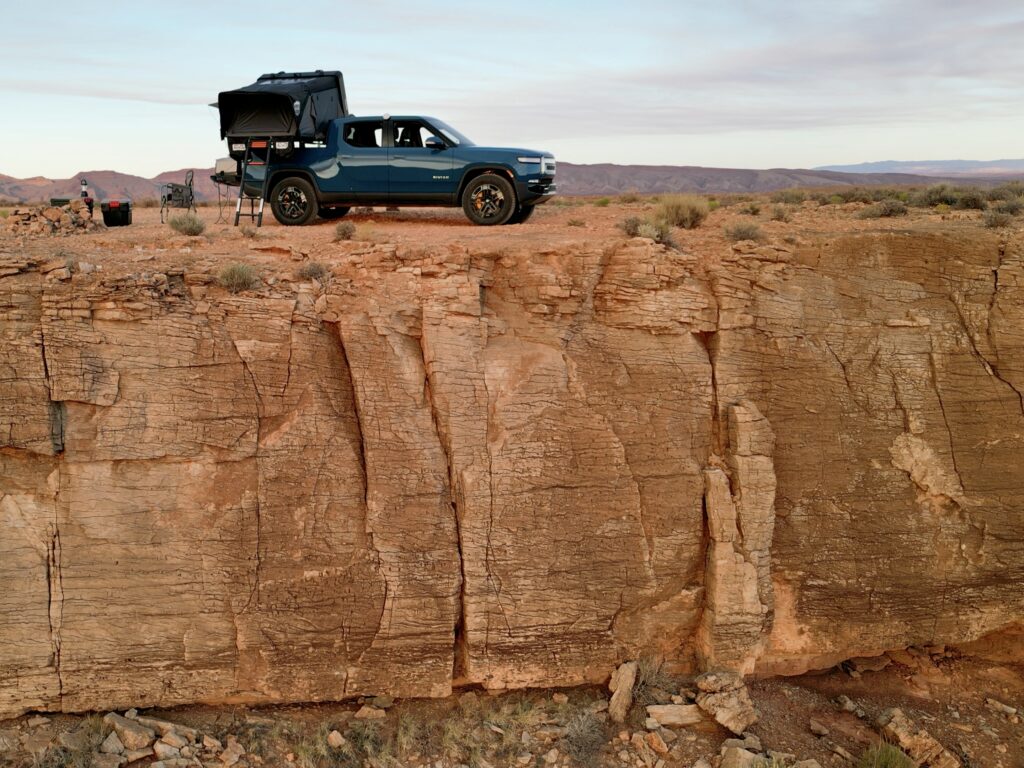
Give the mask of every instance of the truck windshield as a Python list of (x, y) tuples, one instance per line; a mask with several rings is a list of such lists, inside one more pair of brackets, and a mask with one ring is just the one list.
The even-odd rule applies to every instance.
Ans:
[(474, 142), (454, 128), (440, 120), (432, 118), (430, 121), (435, 128), (445, 135), (445, 137), (456, 145), (473, 146)]

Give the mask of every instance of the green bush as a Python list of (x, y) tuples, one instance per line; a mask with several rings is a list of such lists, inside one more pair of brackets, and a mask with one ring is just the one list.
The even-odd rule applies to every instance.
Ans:
[(202, 234), (205, 230), (205, 223), (195, 213), (187, 212), (187, 213), (169, 218), (169, 225), (175, 231), (181, 234), (189, 236), (197, 236)]
[(861, 755), (856, 764), (856, 768), (914, 768), (915, 764), (907, 755), (894, 745), (882, 742), (871, 746)]
[(989, 191), (987, 196), (990, 201), (1008, 200), (1014, 198), (1019, 198), (1024, 197), (1024, 181), (1011, 181), (993, 188)]
[(252, 290), (259, 286), (260, 281), (253, 267), (247, 264), (236, 263), (225, 266), (219, 273), (218, 278), (220, 284), (232, 293), (237, 293), (247, 290)]
[(296, 277), (303, 280), (321, 280), (329, 274), (327, 268), (322, 264), (318, 262), (307, 262), (299, 267), (296, 273)]
[(739, 213), (746, 215), (759, 216), (761, 211), (761, 208), (759, 204), (755, 202), (751, 202), (744, 205), (739, 209)]
[(1000, 228), (1009, 227), (1013, 221), (1013, 217), (1011, 214), (995, 211), (987, 211), (983, 217), (983, 222), (986, 227), (991, 228)]
[(611, 199), (607, 197), (602, 197), (595, 201), (594, 205), (598, 207), (606, 207), (611, 204)]
[(655, 220), (649, 220), (640, 224), (637, 232), (637, 236), (653, 240), (656, 243), (662, 244), (674, 248), (676, 244), (672, 235), (672, 229), (669, 223), (660, 219)]
[(618, 224), (618, 227), (629, 237), (637, 237), (640, 229), (643, 222), (642, 218), (635, 217), (629, 217)]
[(723, 231), (727, 239), (733, 242), (737, 242), (747, 240), (757, 241), (759, 242), (764, 240), (764, 236), (762, 231), (758, 225), (753, 223), (740, 223), (729, 226), (726, 226)]
[(334, 241), (336, 242), (352, 240), (356, 231), (355, 225), (351, 222), (342, 221), (335, 226)]
[(770, 198), (772, 202), (796, 205), (803, 203), (807, 198), (806, 193), (798, 189), (785, 189), (774, 192)]
[(694, 229), (700, 226), (707, 217), (710, 209), (707, 200), (701, 196), (679, 194), (662, 196), (655, 211), (655, 218), (666, 222), (671, 226), (675, 226), (685, 229)]
[(973, 188), (966, 188), (957, 190), (958, 196), (955, 207), (959, 209), (970, 210), (985, 210), (987, 207), (986, 195), (980, 190)]
[(1003, 213), (1013, 216), (1019, 215), (1024, 209), (1024, 197), (1019, 196), (1015, 197), (1009, 197), (1000, 201), (993, 207), (996, 212)]
[(908, 214), (908, 209), (905, 203), (897, 199), (890, 198), (877, 203), (859, 212), (857, 217), (864, 219), (890, 217), (902, 216)]
[(775, 205), (772, 210), (770, 217), (772, 221), (783, 222), (788, 222), (792, 220), (788, 210), (782, 205)]

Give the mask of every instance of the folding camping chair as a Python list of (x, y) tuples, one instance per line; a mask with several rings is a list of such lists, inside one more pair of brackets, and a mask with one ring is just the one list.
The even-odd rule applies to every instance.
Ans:
[(195, 197), (193, 183), (193, 170), (186, 171), (185, 184), (169, 183), (160, 186), (161, 198), (161, 223), (164, 223), (164, 215), (165, 209), (174, 208), (196, 209)]

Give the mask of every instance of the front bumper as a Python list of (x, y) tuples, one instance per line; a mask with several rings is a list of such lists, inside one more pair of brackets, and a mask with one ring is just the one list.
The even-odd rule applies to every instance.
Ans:
[(543, 202), (557, 194), (557, 187), (553, 177), (536, 177), (516, 182), (516, 188), (518, 199), (521, 204), (535, 204)]

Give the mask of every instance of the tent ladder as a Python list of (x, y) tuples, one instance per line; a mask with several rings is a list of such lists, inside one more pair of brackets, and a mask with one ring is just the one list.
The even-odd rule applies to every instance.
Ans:
[[(240, 218), (244, 216), (255, 222), (259, 228), (262, 224), (265, 202), (268, 190), (269, 172), (273, 142), (272, 138), (261, 139), (253, 137), (248, 137), (246, 142), (240, 178), (239, 193), (236, 206), (234, 225), (238, 226)], [(250, 166), (263, 166), (264, 171), (258, 195), (251, 195), (246, 193), (246, 180), (247, 172)], [(243, 200), (247, 200), (249, 204), (249, 212), (242, 212)], [(265, 150), (262, 157), (258, 154), (257, 150)]]

